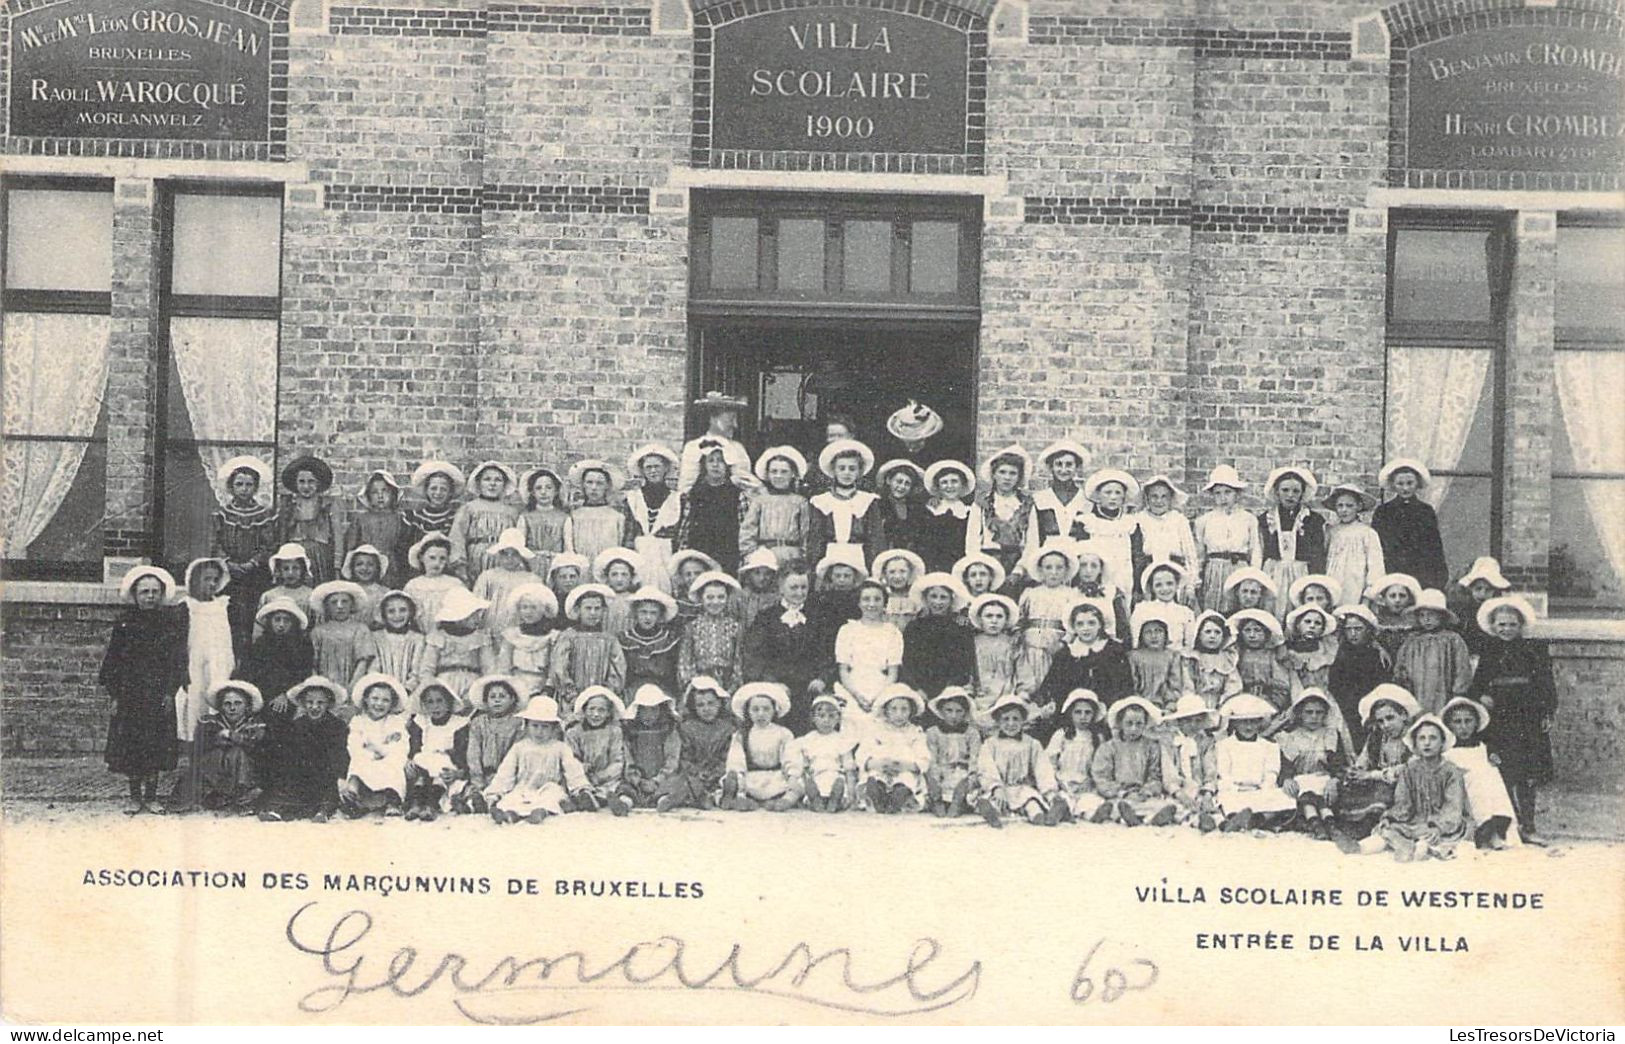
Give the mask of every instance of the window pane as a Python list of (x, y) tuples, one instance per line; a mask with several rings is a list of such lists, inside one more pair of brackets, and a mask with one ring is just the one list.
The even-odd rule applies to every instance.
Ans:
[(912, 223), (910, 271), (910, 290), (916, 293), (948, 294), (958, 291), (959, 241), (960, 228), (958, 222), (940, 221), (917, 221)]
[(1552, 479), (1551, 510), (1550, 592), (1553, 597), (1584, 600), (1607, 608), (1625, 607), (1625, 593), (1622, 589), (1622, 570), (1625, 566), (1625, 529), (1618, 523), (1625, 509), (1625, 480)]
[[(7, 556), (40, 561), (99, 561), (103, 554), (104, 522), (106, 511), (106, 443), (101, 442), (82, 444), (83, 454), (69, 487), (54, 514), (35, 538), (24, 549), (7, 549)], [(61, 444), (36, 444), (29, 448), (21, 448), (16, 455), (22, 457), (37, 454), (59, 454), (70, 447)], [(8, 444), (6, 466), (12, 466), (14, 452)]]
[(1625, 473), (1625, 410), (1620, 410), (1619, 389), (1625, 386), (1625, 352), (1591, 350), (1587, 351), (1559, 351), (1554, 354), (1557, 390), (1552, 428), (1554, 473)]
[(174, 247), (172, 289), (176, 294), (275, 297), (279, 292), (281, 233), (281, 199), (273, 196), (221, 196), (178, 194), (174, 200)]
[(1492, 479), (1485, 478), (1452, 477), (1436, 476), (1435, 487), (1444, 487), (1443, 497), (1435, 503), (1451, 577), (1467, 573), (1476, 557), (1490, 553), (1490, 516)]
[(261, 442), (274, 442), (276, 429), (278, 324), (275, 320), (179, 317), (171, 319), (167, 411), (169, 438)]
[(1431, 468), (1470, 471), (1492, 471), (1493, 400), (1492, 352), (1479, 349), (1391, 347), (1388, 354), (1387, 429), (1387, 456), (1415, 457)]
[(1557, 257), (1558, 265), (1556, 323), (1559, 328), (1578, 336), (1602, 336), (1625, 337), (1625, 228), (1560, 227), (1557, 236)]
[(1450, 231), (1402, 229), (1397, 232), (1393, 263), (1392, 316), (1395, 320), (1488, 322), (1491, 318), (1488, 267), (1488, 246), (1491, 232), (1487, 230)]
[(753, 217), (714, 217), (711, 222), (711, 258), (710, 285), (716, 289), (756, 289), (758, 285), (758, 220)]
[(164, 469), (163, 558), (181, 570), (191, 560), (208, 553), (212, 537), (210, 515), (219, 504), (213, 481), (214, 469), (235, 455), (252, 455), (268, 462), (275, 462), (274, 447), (266, 444), (243, 443), (205, 447), (171, 444), (165, 446)]
[(825, 222), (821, 219), (783, 219), (778, 222), (778, 287), (782, 290), (800, 290), (823, 291), (825, 282)]
[(844, 253), (843, 257), (844, 277), (844, 289), (850, 292), (889, 292), (891, 288), (891, 262), (892, 226), (889, 221), (846, 221), (843, 230)]
[(23, 289), (109, 292), (110, 286), (112, 223), (112, 193), (19, 189), (7, 193), (7, 226), (6, 282), (9, 289)]

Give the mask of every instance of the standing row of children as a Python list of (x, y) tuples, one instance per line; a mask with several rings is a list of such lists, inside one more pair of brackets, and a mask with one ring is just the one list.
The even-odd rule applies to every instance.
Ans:
[[(216, 555), (186, 569), (185, 619), (146, 620), (137, 588), (165, 585), (150, 573), (129, 587), (147, 650), (168, 647), (170, 670), (148, 692), (177, 694), (173, 736), (194, 743), (248, 729), (238, 746), (286, 739), (274, 716), (306, 721), (313, 677), (343, 714), (372, 721), (362, 680), (394, 682), (379, 721), (398, 705), (436, 735), (453, 718), (492, 717), (478, 702), (500, 674), (523, 715), (539, 693), (583, 722), (586, 692), (683, 694), (684, 722), (699, 678), (731, 700), (750, 683), (783, 686), (782, 729), (810, 736), (833, 701), (849, 756), (891, 704), (948, 726), (938, 701), (962, 691), (967, 729), (981, 747), (1005, 734), (996, 711), (1025, 716), (1016, 732), (1041, 744), (1075, 731), (1081, 691), (1095, 694), (1094, 728), (1132, 696), (1144, 702), (1142, 730), (1196, 698), (1209, 713), (1249, 695), (1270, 708), (1261, 739), (1299, 734), (1303, 693), (1318, 690), (1347, 761), (1369, 746), (1362, 699), (1392, 680), (1414, 693), (1420, 716), (1470, 694), (1500, 725), (1497, 752), (1525, 833), (1533, 832), (1533, 786), (1551, 771), (1544, 735), (1555, 701), (1543, 649), (1521, 638), (1492, 640), (1482, 609), (1510, 587), (1486, 559), (1456, 585), (1480, 605), (1461, 632), (1442, 592), (1445, 559), (1432, 510), (1415, 495), (1430, 479), (1419, 462), (1393, 461), (1379, 476), (1393, 496), (1382, 505), (1354, 485), (1336, 485), (1324, 499), (1336, 522), (1311, 508), (1318, 486), (1306, 467), (1278, 468), (1264, 485), (1272, 503), (1257, 517), (1238, 506), (1247, 483), (1221, 465), (1203, 487), (1215, 506), (1193, 521), (1177, 509), (1186, 496), (1170, 478), (1103, 469), (1078, 482), (1087, 454), (1076, 442), (1056, 442), (1037, 457), (1049, 484), (1027, 493), (1033, 462), (1019, 446), (996, 452), (977, 475), (959, 461), (876, 463), (868, 447), (838, 431), (818, 455), (816, 473), (794, 447), (772, 447), (753, 464), (731, 433), (731, 401), (707, 396), (711, 429), (677, 454), (656, 444), (635, 450), (627, 464), (643, 480), (615, 504), (621, 469), (601, 460), (580, 461), (566, 473), (481, 462), (467, 476), (477, 496), (454, 507), (464, 475), (449, 463), (425, 462), (412, 477), (423, 506), (399, 511), (394, 476), (374, 471), (358, 493), (367, 507), (346, 526), (337, 579), (320, 580), (319, 562), (257, 507), (270, 468), (250, 457), (231, 460), (219, 472), (226, 496), (215, 518)], [(284, 470), (283, 485), (321, 505), (333, 478), (327, 464), (304, 457)], [(173, 754), (128, 762), (133, 805), (154, 808), (155, 771), (173, 767)], [(949, 761), (964, 771), (934, 808), (968, 805), (975, 758), (960, 750)], [(237, 757), (231, 802), (279, 774)], [(247, 713), (221, 729), (223, 683), (235, 680)], [(208, 801), (196, 753), (177, 804)], [(113, 688), (130, 676), (117, 634), (104, 676)], [(842, 782), (843, 800), (886, 801)], [(901, 684), (919, 701), (881, 698)], [(133, 731), (115, 712), (114, 736)]]

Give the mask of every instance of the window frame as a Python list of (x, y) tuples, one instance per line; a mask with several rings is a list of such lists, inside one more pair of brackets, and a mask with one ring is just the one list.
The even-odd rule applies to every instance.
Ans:
[[(106, 291), (11, 289), (7, 281), (7, 251), (0, 249), (0, 326), (7, 315), (21, 313), (96, 315), (112, 316), (112, 286)], [(48, 191), (105, 194), (113, 201), (116, 181), (109, 177), (57, 175), (6, 175), (0, 178), (0, 229), (8, 236), (12, 191)], [(104, 539), (100, 555), (86, 560), (7, 558), (0, 562), (0, 570), (7, 579), (30, 581), (101, 581), (107, 549)], [(104, 397), (101, 414), (91, 436), (28, 435), (0, 432), (0, 440), (20, 442), (75, 443), (103, 447), (103, 486), (105, 503), (105, 461), (107, 441), (106, 404)], [(113, 229), (109, 228), (109, 243), (112, 250)]]
[[(174, 318), (210, 318), (265, 319), (277, 322), (277, 406), (273, 409), (274, 425), (280, 422), (282, 304), (286, 208), (283, 201), (284, 187), (280, 182), (240, 181), (199, 181), (176, 179), (160, 183), (156, 199), (158, 221), (157, 282), (158, 287), (157, 332), (154, 348), (155, 414), (153, 516), (152, 524), (155, 558), (167, 558), (169, 542), (167, 529), (168, 469), (172, 453), (195, 453), (199, 447), (220, 446), (263, 449), (275, 472), (278, 430), (273, 431), (271, 441), (245, 440), (182, 439), (171, 436), (169, 374), (174, 364), (171, 331)], [(175, 235), (175, 198), (181, 195), (244, 196), (278, 198), (279, 245), (276, 296), (239, 296), (176, 294), (173, 290)], [(275, 500), (275, 487), (269, 492)]]
[[(1435, 348), (1490, 351), (1491, 423), (1489, 469), (1430, 468), (1435, 475), (1490, 481), (1489, 553), (1501, 558), (1504, 544), (1505, 494), (1500, 478), (1504, 471), (1507, 430), (1507, 322), (1513, 276), (1518, 262), (1514, 214), (1501, 210), (1395, 209), (1389, 211), (1385, 258), (1383, 405), (1383, 460), (1391, 459), (1394, 453), (1390, 445), (1389, 400), (1391, 356), (1394, 348)], [(1395, 253), (1401, 233), (1408, 231), (1482, 231), (1500, 236), (1501, 257), (1495, 271), (1489, 273), (1490, 317), (1487, 322), (1394, 320)]]
[[(1625, 353), (1625, 330), (1596, 337), (1595, 328), (1563, 327), (1555, 310), (1557, 287), (1554, 277), (1553, 353), (1576, 352), (1608, 352)], [(1548, 584), (1548, 602), (1554, 613), (1569, 617), (1625, 616), (1625, 605), (1590, 598), (1555, 594)], [(1576, 210), (1557, 213), (1557, 228), (1574, 227), (1597, 228), (1625, 228), (1625, 213)], [(1557, 480), (1578, 481), (1625, 481), (1625, 471), (1592, 472), (1558, 468), (1554, 457), (1548, 475), (1549, 491)], [(1555, 384), (1556, 359), (1554, 358), (1553, 402), (1556, 407), (1558, 394)], [(1548, 492), (1548, 505), (1554, 504), (1557, 499)]]

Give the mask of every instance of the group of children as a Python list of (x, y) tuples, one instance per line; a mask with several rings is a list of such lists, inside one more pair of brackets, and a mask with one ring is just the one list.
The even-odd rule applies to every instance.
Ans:
[[(1213, 506), (1192, 519), (1174, 480), (1107, 468), (1082, 476), (1088, 453), (1076, 442), (998, 450), (977, 472), (957, 461), (877, 463), (866, 445), (835, 429), (812, 466), (795, 447), (770, 447), (753, 462), (732, 435), (734, 401), (708, 395), (709, 430), (678, 452), (651, 443), (619, 466), (587, 459), (566, 470), (425, 462), (412, 474), (413, 507), (390, 472), (368, 474), (341, 536), (326, 463), (303, 457), (283, 470), (287, 502), (261, 506), (271, 469), (251, 457), (222, 465), (213, 554), (187, 565), (181, 590), (162, 568), (136, 567), (122, 581), (130, 609), (111, 637), (102, 679), (115, 703), (106, 761), (130, 779), (131, 813), (201, 807), (254, 812), (266, 819), (485, 812), (503, 823), (572, 811), (697, 808), (977, 812), (989, 821), (1187, 824), (1200, 830), (1299, 829), (1350, 850), (1448, 856), (1465, 836), (1486, 848), (1535, 839), (1535, 787), (1552, 773), (1548, 730), (1557, 701), (1547, 651), (1524, 634), (1536, 615), (1487, 557), (1450, 585), (1424, 465), (1402, 459), (1383, 468), (1384, 503), (1352, 483), (1321, 490), (1309, 468), (1288, 465), (1269, 475), (1261, 514), (1238, 505), (1248, 483), (1221, 464), (1201, 489)], [(162, 805), (157, 784), (186, 748), (186, 768)]]

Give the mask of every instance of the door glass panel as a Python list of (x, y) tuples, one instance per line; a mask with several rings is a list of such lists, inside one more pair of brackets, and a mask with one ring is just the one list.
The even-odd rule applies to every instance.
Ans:
[(917, 221), (912, 223), (910, 269), (910, 290), (916, 293), (947, 294), (958, 292), (959, 226), (957, 222), (945, 221)]
[(782, 290), (823, 291), (825, 282), (825, 222), (821, 219), (797, 219), (781, 219), (778, 224), (778, 287)]
[(891, 261), (892, 227), (889, 221), (856, 220), (845, 222), (843, 231), (844, 253), (844, 288), (850, 292), (886, 293), (891, 290)]
[(714, 289), (756, 289), (758, 285), (758, 220), (753, 217), (718, 217), (711, 220), (711, 260), (710, 283)]

